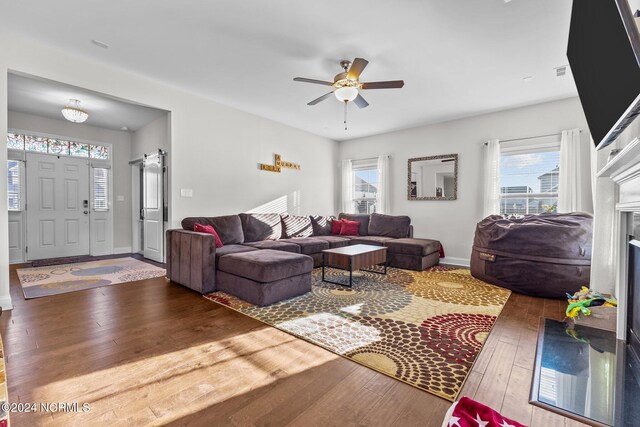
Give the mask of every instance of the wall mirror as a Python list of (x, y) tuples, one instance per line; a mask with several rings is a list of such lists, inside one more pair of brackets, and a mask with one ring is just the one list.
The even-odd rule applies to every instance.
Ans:
[(457, 200), (458, 154), (442, 155), (408, 159), (408, 200)]

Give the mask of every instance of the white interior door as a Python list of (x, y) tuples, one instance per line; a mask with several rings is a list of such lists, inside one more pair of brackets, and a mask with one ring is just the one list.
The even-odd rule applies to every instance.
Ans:
[(163, 206), (163, 156), (156, 154), (145, 155), (143, 162), (143, 228), (144, 232), (143, 243), (143, 257), (159, 262), (164, 262), (164, 229)]
[(88, 255), (90, 250), (89, 211), (89, 160), (85, 159), (34, 153), (26, 153), (27, 208), (27, 259), (31, 260), (72, 256)]

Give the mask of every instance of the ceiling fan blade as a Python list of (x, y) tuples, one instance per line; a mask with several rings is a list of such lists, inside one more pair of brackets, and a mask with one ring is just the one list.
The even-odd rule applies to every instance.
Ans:
[(297, 77), (293, 79), (294, 81), (311, 83), (324, 85), (331, 86), (334, 84), (331, 82), (324, 81), (313, 79), (298, 77)]
[(309, 102), (307, 105), (315, 105), (331, 96), (334, 92), (332, 91), (324, 95)]
[(349, 69), (347, 74), (347, 78), (353, 80), (357, 80), (362, 72), (368, 64), (368, 61), (362, 58), (355, 58)]
[(360, 108), (365, 108), (370, 105), (369, 104), (359, 93), (358, 95), (354, 100), (353, 102)]
[(377, 82), (361, 83), (361, 89), (380, 89), (397, 88), (401, 88), (405, 85), (403, 80), (398, 80), (394, 81), (387, 81)]

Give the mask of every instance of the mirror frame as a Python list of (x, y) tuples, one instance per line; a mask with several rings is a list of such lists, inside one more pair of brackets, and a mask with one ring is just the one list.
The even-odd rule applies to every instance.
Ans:
[[(407, 164), (408, 169), (407, 178), (407, 197), (409, 201), (422, 200), (437, 200), (441, 201), (452, 200), (457, 200), (458, 166), (458, 154), (449, 154), (445, 155), (441, 155), (413, 158), (408, 159)], [(427, 196), (423, 197), (413, 196), (411, 194), (411, 168), (412, 162), (431, 160), (437, 160), (440, 159), (454, 159), (454, 186), (453, 195), (448, 197)]]

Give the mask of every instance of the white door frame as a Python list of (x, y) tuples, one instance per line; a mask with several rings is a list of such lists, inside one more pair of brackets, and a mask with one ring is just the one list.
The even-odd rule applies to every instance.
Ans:
[(143, 225), (144, 235), (142, 251), (144, 257), (159, 262), (164, 262), (165, 220), (164, 216), (165, 155), (160, 149), (158, 153), (149, 154), (145, 154), (143, 160)]
[[(109, 201), (108, 222), (110, 231), (108, 233), (108, 247), (94, 248), (94, 245), (92, 236), (94, 228), (93, 219), (93, 198), (91, 193), (90, 203), (92, 211), (90, 222), (90, 255), (104, 255), (113, 253), (114, 226), (113, 181), (113, 174), (109, 173)], [(99, 145), (109, 147), (109, 161), (91, 159), (87, 158), (91, 164), (106, 165), (113, 170), (113, 144), (106, 142), (91, 140), (28, 130), (13, 128), (9, 128), (8, 132), (12, 133), (29, 135), (41, 137), (73, 141), (88, 144)], [(26, 262), (27, 258), (26, 249), (27, 234), (26, 219), (26, 213), (24, 210), (20, 212), (20, 219), (24, 225), (21, 229), (20, 241), (25, 242), (22, 246), (22, 259), (12, 259), (10, 263)], [(9, 149), (8, 159), (20, 159), (24, 161), (29, 151)], [(23, 177), (22, 194), (22, 199), (26, 201), (26, 183)], [(93, 172), (90, 168), (90, 194), (93, 190)], [(48, 155), (57, 156), (57, 154), (43, 153), (38, 153)], [(26, 168), (24, 168), (24, 173), (26, 177)], [(74, 158), (79, 157), (67, 156)]]

